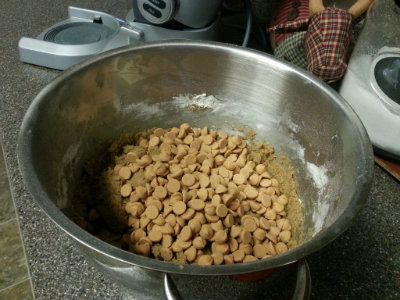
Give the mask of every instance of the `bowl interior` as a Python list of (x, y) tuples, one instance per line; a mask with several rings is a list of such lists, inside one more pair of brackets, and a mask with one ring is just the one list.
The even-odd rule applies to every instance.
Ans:
[[(167, 128), (186, 122), (195, 127), (207, 126), (233, 132), (239, 128), (251, 129), (256, 133), (256, 139), (265, 141), (274, 146), (277, 153), (285, 153), (294, 165), (299, 196), (304, 206), (304, 242), (298, 253), (304, 255), (332, 239), (342, 231), (362, 202), (371, 179), (371, 146), (363, 128), (357, 117), (343, 100), (325, 85), (298, 70), (267, 56), (233, 47), (196, 43), (171, 42), (159, 45), (144, 46), (134, 49), (122, 49), (65, 72), (38, 95), (25, 118), (20, 138), (20, 163), (24, 176), (36, 199), (57, 223), (57, 218), (53, 208), (50, 214), (48, 207), (54, 204), (67, 215), (74, 203), (75, 193), (82, 184), (80, 179), (84, 162), (91, 158), (99, 158), (99, 162), (113, 139), (126, 132), (138, 132), (155, 127)], [(212, 95), (213, 97), (193, 97), (189, 95)], [(325, 234), (325, 241), (315, 241)], [(313, 246), (307, 246), (311, 241)]]

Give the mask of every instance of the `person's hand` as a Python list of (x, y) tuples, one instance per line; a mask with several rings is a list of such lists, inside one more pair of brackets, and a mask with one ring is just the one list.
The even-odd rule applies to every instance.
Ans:
[(358, 18), (367, 11), (369, 7), (374, 1), (375, 0), (359, 0), (349, 8), (348, 12), (352, 15), (353, 19), (357, 19)]
[(309, 0), (309, 17), (311, 17), (316, 14), (324, 10), (325, 8), (325, 7), (322, 0)]

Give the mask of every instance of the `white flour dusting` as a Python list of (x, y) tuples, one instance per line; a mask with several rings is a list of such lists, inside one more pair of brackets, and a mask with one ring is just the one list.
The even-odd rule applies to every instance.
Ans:
[(315, 187), (322, 191), (327, 183), (328, 183), (328, 178), (326, 175), (327, 169), (323, 166), (319, 167), (312, 163), (307, 162), (306, 165), (308, 172), (313, 180), (314, 182)]
[(174, 101), (174, 105), (175, 104), (182, 107), (193, 107), (191, 106), (201, 109), (214, 109), (219, 106), (221, 105), (221, 101), (216, 98), (216, 97), (212, 95), (208, 95), (208, 97), (204, 92), (203, 94), (193, 95), (181, 95), (174, 97), (173, 96)]
[(314, 224), (314, 234), (318, 233), (322, 228), (324, 224), (329, 211), (330, 206), (326, 199), (325, 194), (329, 178), (326, 174), (328, 170), (324, 165), (318, 166), (312, 163), (305, 161), (305, 148), (297, 144), (297, 153), (300, 160), (304, 163), (306, 167), (306, 171), (308, 175), (312, 180), (313, 184), (318, 191), (318, 198), (316, 202), (316, 208), (315, 208), (312, 216), (312, 220)]
[(314, 225), (314, 231), (315, 233), (319, 232), (322, 228), (325, 222), (325, 218), (326, 218), (329, 212), (330, 205), (329, 204), (324, 196), (325, 189), (328, 182), (328, 177), (326, 174), (327, 170), (325, 166), (317, 166), (313, 163), (307, 162), (306, 167), (309, 174), (313, 181), (314, 186), (318, 189), (318, 197), (317, 206), (313, 213), (312, 218)]

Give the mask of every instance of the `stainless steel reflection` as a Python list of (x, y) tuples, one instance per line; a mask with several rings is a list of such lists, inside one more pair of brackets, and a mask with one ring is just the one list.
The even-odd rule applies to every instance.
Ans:
[[(371, 145), (361, 122), (345, 101), (324, 83), (302, 71), (261, 53), (223, 44), (182, 41), (171, 41), (112, 51), (66, 71), (40, 92), (27, 112), (19, 135), (18, 154), (20, 167), (28, 188), (41, 207), (53, 221), (78, 242), (80, 248), (100, 268), (118, 281), (130, 281), (140, 268), (161, 272), (197, 275), (222, 275), (246, 273), (282, 266), (296, 261), (319, 249), (334, 239), (349, 226), (351, 220), (364, 204), (371, 183), (373, 163)], [(154, 127), (171, 127), (187, 121), (194, 126), (211, 126), (229, 131), (239, 127), (252, 128), (257, 134), (257, 138), (273, 144), (278, 152), (287, 154), (295, 165), (300, 197), (305, 207), (305, 235), (303, 244), (282, 255), (253, 263), (204, 267), (189, 265), (180, 266), (140, 256), (121, 250), (94, 237), (67, 218), (74, 201), (74, 191), (82, 184), (79, 180), (83, 162), (90, 157), (101, 157), (111, 140), (125, 132), (135, 132)], [(203, 93), (216, 96), (203, 110), (189, 109), (191, 99), (173, 98), (179, 95)], [(160, 273), (150, 271), (156, 281), (162, 279)]]

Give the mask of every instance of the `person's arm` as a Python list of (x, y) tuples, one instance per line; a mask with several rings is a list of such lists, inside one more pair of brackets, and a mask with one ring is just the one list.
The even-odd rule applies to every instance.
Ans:
[(365, 12), (366, 12), (369, 7), (373, 2), (375, 0), (359, 0), (349, 8), (348, 12), (352, 15), (353, 19), (357, 19), (358, 18)]
[(311, 17), (316, 14), (324, 10), (325, 8), (325, 7), (322, 0), (309, 0), (309, 16)]

